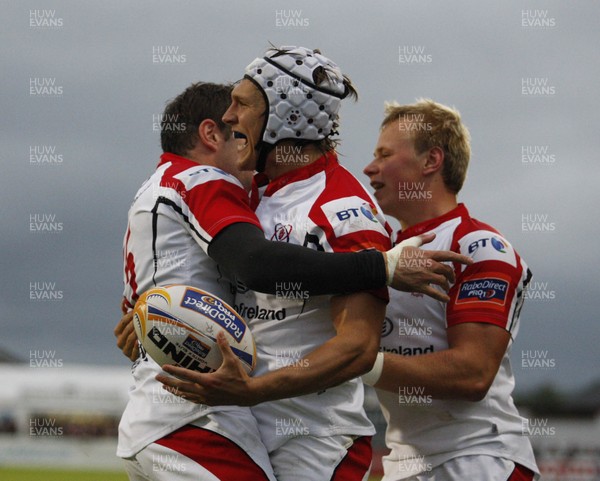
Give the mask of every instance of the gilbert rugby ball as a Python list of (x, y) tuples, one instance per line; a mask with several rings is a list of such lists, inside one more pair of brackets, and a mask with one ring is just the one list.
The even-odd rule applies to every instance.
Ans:
[(245, 322), (232, 307), (211, 293), (187, 285), (170, 285), (150, 289), (140, 296), (134, 307), (133, 321), (136, 334), (146, 352), (158, 365), (173, 364), (208, 374), (219, 368), (222, 362), (222, 356), (216, 342), (216, 336), (219, 331), (223, 331), (233, 351), (240, 360), (248, 373), (254, 369), (256, 357), (256, 349), (253, 337)]

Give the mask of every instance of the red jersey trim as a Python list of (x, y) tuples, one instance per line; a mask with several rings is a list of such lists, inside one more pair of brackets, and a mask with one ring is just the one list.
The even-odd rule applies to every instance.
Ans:
[[(334, 152), (330, 152), (322, 157), (312, 164), (313, 169), (303, 168), (294, 181), (302, 180), (320, 172), (324, 172), (326, 187), (313, 204), (308, 215), (323, 231), (325, 237), (334, 252), (353, 252), (375, 248), (380, 251), (385, 251), (391, 248), (391, 242), (390, 237), (391, 229), (386, 222), (383, 226), (388, 235), (372, 230), (362, 230), (349, 233), (338, 237), (322, 209), (323, 205), (340, 198), (353, 196), (358, 197), (370, 205), (372, 210), (376, 213), (374, 204), (362, 184), (348, 171), (340, 165)], [(366, 291), (387, 303), (389, 302), (389, 293), (386, 287)]]
[[(449, 293), (451, 300), (447, 306), (446, 319), (448, 327), (467, 322), (478, 322), (494, 324), (510, 332), (514, 325), (513, 319), (509, 318), (510, 311), (513, 304), (521, 278), (523, 269), (519, 255), (515, 251), (516, 267), (498, 260), (490, 260), (478, 262), (462, 271), (462, 265), (454, 263), (456, 282)], [(414, 225), (397, 233), (397, 243), (410, 237), (432, 231), (441, 225), (454, 219), (460, 218), (460, 222), (453, 233), (449, 251), (460, 252), (459, 240), (475, 230), (485, 230), (502, 236), (496, 229), (489, 225), (472, 218), (464, 204), (460, 203), (457, 207), (443, 215)], [(503, 288), (507, 289), (504, 295), (497, 290)], [(486, 285), (477, 285), (481, 281), (488, 281)], [(428, 249), (426, 244), (423, 248)]]
[[(454, 264), (456, 282), (450, 290), (451, 299), (447, 307), (446, 316), (448, 326), (466, 322), (484, 322), (497, 325), (510, 332), (514, 326), (513, 319), (509, 318), (510, 311), (514, 301), (521, 278), (523, 268), (518, 255), (515, 250), (516, 267), (504, 262), (496, 260), (484, 260), (469, 266), (461, 272), (461, 264)], [(459, 240), (474, 230), (485, 230), (499, 234), (497, 230), (490, 226), (469, 217), (463, 220), (454, 233), (450, 249), (455, 252), (460, 252)], [(503, 284), (507, 287), (504, 297), (491, 293), (475, 293), (480, 289), (495, 290)], [(470, 282), (475, 284), (480, 281), (489, 281), (493, 285), (485, 286), (469, 285)], [(473, 294), (474, 299), (468, 300), (468, 292), (463, 291), (461, 296), (460, 289), (465, 289)]]
[(495, 325), (505, 330), (509, 331), (507, 324), (506, 316), (501, 313), (495, 314), (488, 311), (473, 309), (471, 310), (449, 315), (447, 317), (447, 327), (451, 327), (459, 324), (475, 322), (476, 323), (486, 323)]
[[(242, 187), (226, 180), (212, 180), (197, 185), (188, 190), (182, 181), (174, 177), (190, 168), (201, 167), (204, 165), (170, 153), (166, 153), (161, 156), (159, 166), (169, 162), (173, 163), (164, 173), (160, 184), (176, 189), (182, 200), (188, 207), (191, 213), (202, 228), (213, 238), (223, 229), (229, 225), (240, 222), (253, 224), (262, 230), (260, 223), (254, 212), (250, 207), (248, 195)], [(214, 166), (204, 166), (213, 169), (220, 169)]]
[(189, 165), (181, 170), (184, 170), (191, 167), (200, 166), (204, 165), (190, 159), (171, 153), (166, 152), (161, 155), (157, 168), (169, 162), (179, 165), (184, 164)]
[(457, 207), (446, 213), (436, 218), (421, 222), (409, 227), (406, 229), (397, 233), (396, 244), (411, 237), (431, 231), (440, 225), (452, 219), (459, 217), (466, 219), (472, 220), (466, 207), (463, 203), (459, 203)]

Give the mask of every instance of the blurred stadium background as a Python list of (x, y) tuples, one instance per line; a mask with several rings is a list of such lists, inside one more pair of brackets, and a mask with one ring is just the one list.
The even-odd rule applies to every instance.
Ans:
[[(129, 369), (125, 367), (110, 367), (86, 365), (53, 365), (40, 366), (19, 360), (4, 351), (0, 352), (0, 480), (8, 481), (127, 481), (120, 461), (115, 455), (117, 430), (120, 417), (126, 403), (128, 389), (131, 382)], [(517, 397), (521, 413), (527, 421), (523, 426), (524, 434), (530, 436), (545, 481), (600, 481), (600, 382), (583, 391), (565, 395), (547, 386)], [(385, 424), (373, 391), (369, 389), (366, 398), (366, 408), (378, 431), (374, 441), (374, 462), (371, 481), (381, 478), (381, 457), (386, 452), (383, 436)]]

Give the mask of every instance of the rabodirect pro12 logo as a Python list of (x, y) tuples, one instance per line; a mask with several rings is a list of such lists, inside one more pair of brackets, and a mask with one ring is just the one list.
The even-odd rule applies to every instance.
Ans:
[(464, 281), (460, 286), (456, 303), (457, 305), (464, 304), (469, 304), (475, 302), (486, 304), (491, 304), (503, 306), (505, 303), (509, 283), (505, 280), (497, 278), (479, 278)]
[(224, 328), (236, 341), (240, 342), (245, 333), (246, 325), (241, 318), (218, 299), (213, 297), (191, 289), (187, 289), (181, 302), (181, 307), (187, 308), (202, 314)]

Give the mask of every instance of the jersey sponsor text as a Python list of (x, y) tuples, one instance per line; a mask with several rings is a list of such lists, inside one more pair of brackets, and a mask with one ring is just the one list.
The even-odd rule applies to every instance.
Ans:
[(391, 353), (404, 355), (408, 356), (415, 355), (425, 354), (434, 352), (434, 348), (433, 343), (427, 347), (405, 347), (401, 345), (394, 347), (384, 346), (380, 347), (380, 352), (387, 352)]
[(237, 303), (234, 307), (237, 312), (244, 318), (248, 320), (254, 319), (275, 320), (282, 320), (286, 318), (286, 308), (276, 309), (269, 309), (263, 308), (259, 306), (248, 306), (241, 302), (238, 306)]

